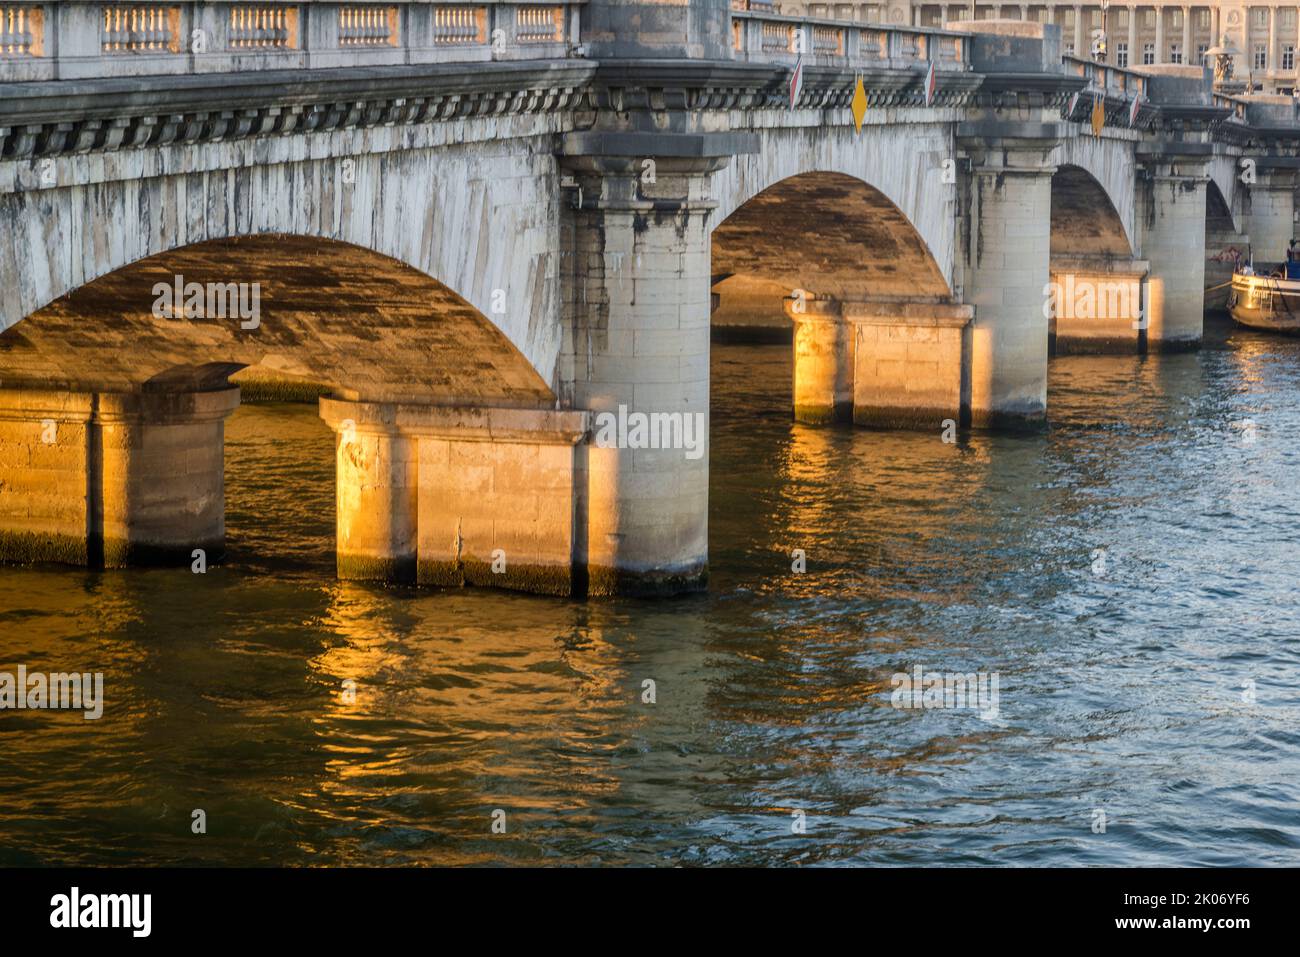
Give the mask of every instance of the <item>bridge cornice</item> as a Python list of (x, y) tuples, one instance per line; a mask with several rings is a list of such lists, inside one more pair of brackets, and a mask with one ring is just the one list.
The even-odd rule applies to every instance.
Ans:
[(455, 65), (429, 64), (344, 70), (270, 71), (232, 75), (217, 74), (44, 82), (0, 85), (0, 101), (7, 105), (0, 123), (0, 151), (6, 159), (21, 159), (105, 149), (213, 141), (275, 133), (308, 132), (518, 113), (549, 113), (575, 109), (585, 97), (597, 64), (580, 60), (491, 63), (471, 72)]
[[(788, 90), (790, 68), (784, 64), (721, 61), (639, 59), (601, 62), (593, 82), (593, 100), (598, 107), (617, 111), (667, 109), (783, 109), (789, 107)], [(875, 106), (924, 104), (924, 70), (919, 68), (896, 69), (883, 67), (855, 70), (832, 66), (805, 66), (803, 88), (797, 107), (847, 107), (853, 96), (856, 79), (861, 76), (870, 103)], [(946, 73), (933, 101), (940, 106), (960, 105), (968, 101), (983, 79), (980, 75), (968, 73)]]

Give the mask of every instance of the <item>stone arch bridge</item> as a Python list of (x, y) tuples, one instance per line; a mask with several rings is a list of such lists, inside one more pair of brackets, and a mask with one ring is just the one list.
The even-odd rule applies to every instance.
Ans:
[[(685, 417), (708, 417), (710, 313), (788, 315), (795, 324), (795, 414), (799, 419), (938, 429), (946, 419), (992, 429), (1043, 422), (1049, 354), (1072, 349), (1136, 351), (1195, 347), (1207, 288), (1231, 249), (1280, 260), (1291, 237), (1300, 124), (1290, 101), (1220, 97), (1200, 69), (1165, 67), (1141, 74), (1062, 56), (1055, 26), (987, 21), (930, 30), (794, 19), (718, 0), (679, 5), (633, 0), (570, 2), (171, 4), (2, 0), (0, 21), (0, 558), (105, 565), (189, 560), (194, 548), (221, 550), (223, 534), (222, 422), (249, 381), (314, 391), (337, 438), (337, 570), (350, 578), (499, 586), (555, 594), (676, 593), (706, 581), (708, 457), (677, 447)], [(649, 442), (596, 442), (597, 418), (650, 414), (678, 430)], [(1104, 285), (1145, 291), (1106, 315), (1085, 314), (1050, 291)], [(859, 78), (868, 101), (859, 131), (851, 107)]]

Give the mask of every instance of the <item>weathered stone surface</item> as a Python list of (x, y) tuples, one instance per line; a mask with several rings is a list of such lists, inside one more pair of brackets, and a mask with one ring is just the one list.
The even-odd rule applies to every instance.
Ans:
[(224, 548), (224, 495), (223, 420), (239, 403), (237, 387), (198, 393), (88, 394), (0, 390), (0, 506), (0, 561), (57, 562), (109, 567), (137, 564), (190, 564), (194, 549), (203, 549), (209, 562), (220, 558)]
[(479, 585), (560, 595), (574, 594), (576, 512), (575, 445), (587, 435), (586, 413), (482, 408), (450, 408), (352, 402), (328, 398), (320, 400), (321, 416), (338, 434), (338, 572), (341, 578), (400, 581), (447, 586)]
[(945, 422), (963, 426), (969, 419), (969, 328), (975, 312), (971, 306), (921, 303), (853, 302), (842, 305), (845, 320), (854, 330), (853, 420), (856, 424), (893, 428), (943, 429)]
[(797, 421), (812, 424), (852, 421), (854, 409), (854, 331), (841, 312), (841, 302), (834, 300), (805, 300), (791, 298), (785, 305), (795, 325), (794, 342), (794, 381), (793, 386), (794, 416)]
[(1018, 150), (991, 151), (971, 179), (972, 227), (966, 262), (966, 300), (977, 308), (971, 330), (970, 404), (972, 424), (978, 427), (1033, 427), (1045, 421), (1048, 347), (1048, 320), (1044, 309), (1045, 289), (1049, 280), (1051, 182), (1053, 169), (1046, 161), (1050, 151), (1027, 143)]
[(1147, 347), (1155, 352), (1197, 347), (1202, 337), (1205, 281), (1206, 189), (1209, 178), (1205, 163), (1188, 162), (1176, 164), (1154, 164), (1150, 177), (1141, 181), (1139, 224), (1142, 256), (1151, 264), (1147, 288)]

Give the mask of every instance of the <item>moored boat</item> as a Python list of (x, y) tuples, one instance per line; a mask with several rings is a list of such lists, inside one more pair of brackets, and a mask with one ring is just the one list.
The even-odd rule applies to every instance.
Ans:
[(1266, 331), (1300, 334), (1300, 278), (1287, 278), (1287, 272), (1296, 272), (1279, 267), (1256, 271), (1247, 265), (1233, 273), (1227, 304), (1230, 315), (1240, 325)]

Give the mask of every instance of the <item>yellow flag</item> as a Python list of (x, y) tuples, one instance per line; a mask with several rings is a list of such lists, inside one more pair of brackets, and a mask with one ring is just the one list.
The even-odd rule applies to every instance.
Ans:
[(1101, 135), (1100, 134), (1105, 124), (1105, 112), (1104, 101), (1102, 97), (1095, 97), (1094, 104), (1091, 116), (1091, 125), (1093, 136)]
[(856, 83), (856, 87), (852, 101), (852, 112), (857, 132), (860, 132), (868, 106), (868, 101), (862, 77), (858, 75)]

